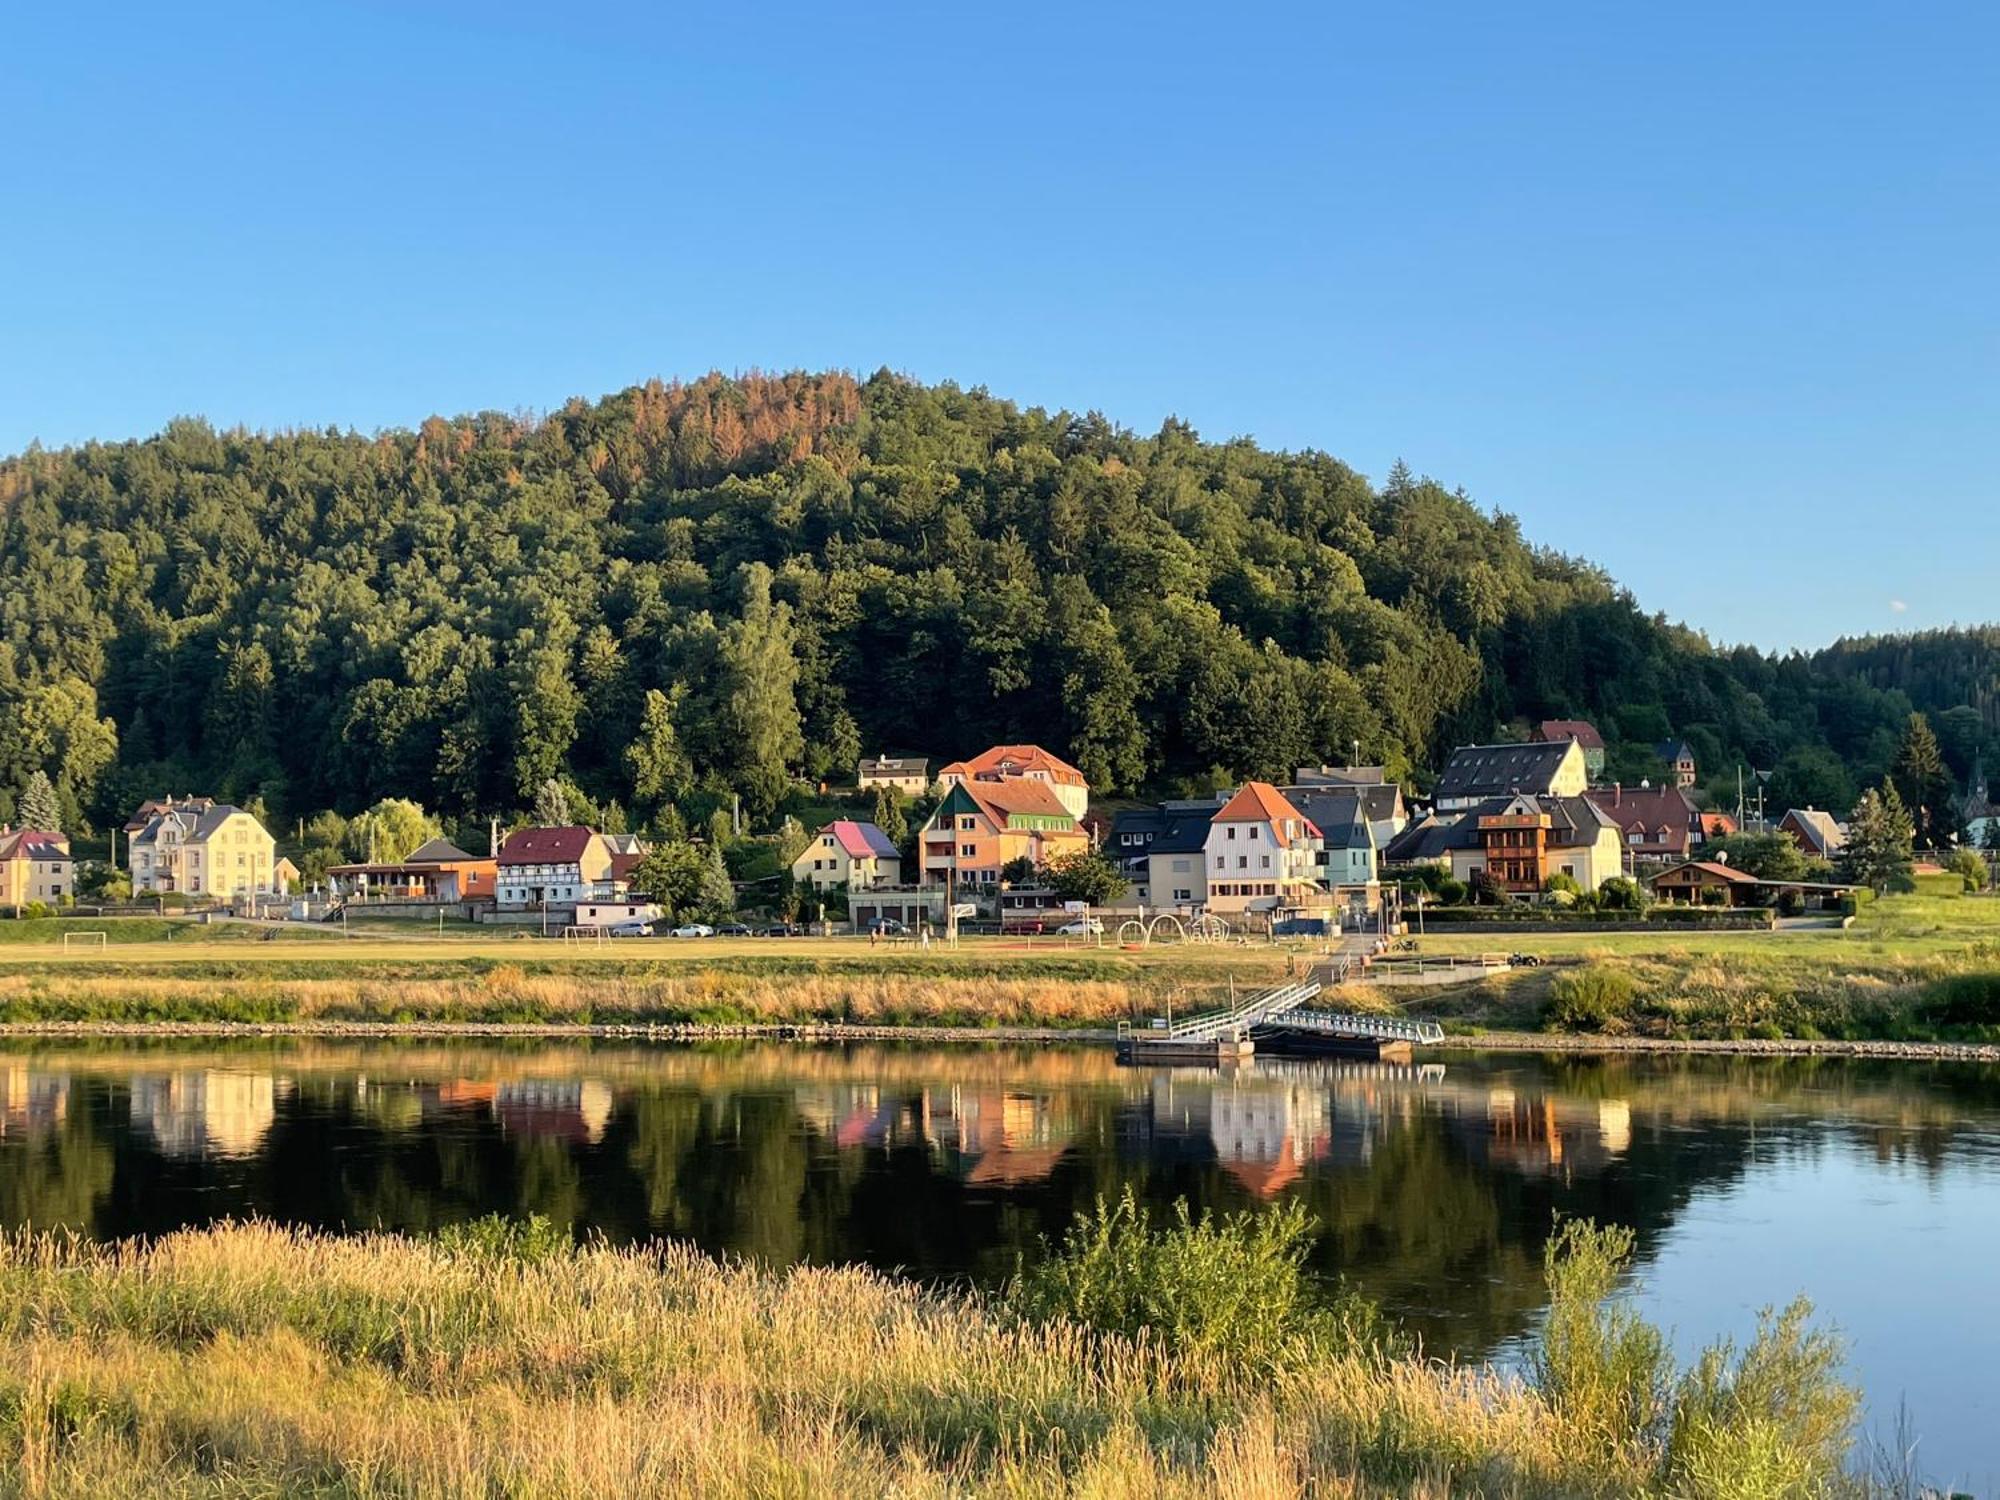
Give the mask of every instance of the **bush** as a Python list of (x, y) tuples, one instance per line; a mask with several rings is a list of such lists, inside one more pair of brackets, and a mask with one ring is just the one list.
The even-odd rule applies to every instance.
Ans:
[(52, 915), (52, 910), (47, 903), (39, 901), (30, 901), (21, 908), (20, 915), (27, 919), (46, 919)]
[(1543, 1025), (1551, 1029), (1569, 1032), (1604, 1030), (1628, 1020), (1636, 998), (1636, 987), (1631, 977), (1621, 970), (1597, 966), (1560, 974), (1554, 981), (1543, 1010)]
[(440, 1229), (436, 1239), (449, 1251), (485, 1260), (535, 1263), (572, 1255), (576, 1246), (569, 1232), (552, 1224), (550, 1220), (539, 1213), (517, 1221), (496, 1213)]
[(1473, 872), (1470, 884), (1470, 895), (1475, 904), (1485, 906), (1510, 906), (1514, 899), (1512, 894), (1499, 879), (1484, 867)]
[(1435, 888), (1436, 900), (1439, 905), (1454, 906), (1465, 904), (1470, 891), (1465, 883), (1454, 878), (1447, 877), (1436, 884)]
[(1990, 879), (1990, 871), (1985, 857), (1974, 849), (1960, 848), (1947, 863), (1947, 869), (1962, 878), (1964, 891), (1968, 893), (1976, 893), (1985, 889)]
[(1296, 1203), (1259, 1213), (1192, 1219), (1185, 1198), (1176, 1203), (1174, 1223), (1160, 1231), (1128, 1187), (1115, 1203), (1099, 1198), (1094, 1214), (1079, 1214), (1057, 1254), (1016, 1276), (1005, 1294), (1008, 1304), (1033, 1322), (1069, 1320), (1103, 1333), (1154, 1339), (1175, 1355), (1209, 1355), (1255, 1376), (1270, 1376), (1321, 1355), (1380, 1347), (1390, 1341), (1387, 1326), (1373, 1304), (1353, 1293), (1322, 1296), (1302, 1269), (1314, 1222), (1304, 1207)]
[(1804, 906), (1803, 896), (1797, 889), (1786, 889), (1779, 895), (1777, 909), (1780, 915), (1786, 917), (1797, 917), (1803, 912)]
[(1637, 881), (1625, 876), (1615, 876), (1602, 881), (1596, 893), (1596, 905), (1602, 910), (1643, 911), (1647, 904), (1646, 894)]
[(1544, 1273), (1549, 1295), (1548, 1311), (1529, 1363), (1534, 1383), (1551, 1406), (1581, 1433), (1590, 1447), (1608, 1455), (1645, 1442), (1658, 1432), (1666, 1415), (1672, 1365), (1663, 1336), (1628, 1303), (1612, 1300), (1636, 1239), (1631, 1229), (1615, 1226), (1599, 1227), (1585, 1219), (1562, 1222), (1545, 1247)]
[(1917, 1018), (1932, 1025), (1975, 1027), (2000, 1025), (2000, 973), (1989, 972), (1954, 976), (1934, 981), (1915, 1008)]
[(1574, 897), (1582, 892), (1576, 878), (1565, 872), (1559, 871), (1547, 876), (1543, 888), (1545, 893), (1553, 895), (1566, 893)]

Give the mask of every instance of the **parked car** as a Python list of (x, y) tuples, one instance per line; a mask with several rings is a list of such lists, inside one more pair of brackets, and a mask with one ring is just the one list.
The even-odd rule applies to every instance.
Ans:
[(777, 923), (764, 927), (760, 936), (777, 938), (805, 936), (807, 931), (796, 923)]
[(878, 918), (869, 924), (867, 929), (870, 933), (881, 936), (906, 936), (910, 933), (907, 925), (898, 919), (888, 918)]
[(1073, 936), (1090, 936), (1101, 935), (1104, 930), (1102, 920), (1092, 917), (1083, 917), (1062, 925), (1057, 930), (1060, 935)]
[(616, 923), (610, 927), (609, 934), (613, 937), (653, 937), (655, 927), (649, 922), (638, 919)]
[(690, 923), (673, 928), (670, 935), (676, 938), (698, 938), (715, 936), (714, 929), (706, 924), (698, 923)]
[(752, 928), (745, 924), (739, 923), (729, 923), (718, 926), (715, 930), (715, 935), (723, 937), (746, 937), (754, 935)]

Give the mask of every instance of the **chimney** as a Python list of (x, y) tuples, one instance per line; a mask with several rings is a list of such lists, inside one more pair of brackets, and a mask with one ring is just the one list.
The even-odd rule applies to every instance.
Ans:
[(1622, 805), (1622, 783), (1614, 783), (1614, 806)]
[(489, 820), (489, 857), (497, 858), (498, 848), (497, 817)]

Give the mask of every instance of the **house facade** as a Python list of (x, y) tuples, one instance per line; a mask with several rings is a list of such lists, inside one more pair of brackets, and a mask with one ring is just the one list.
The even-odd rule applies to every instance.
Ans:
[(1587, 893), (1624, 872), (1623, 844), (1619, 828), (1586, 797), (1516, 797), (1492, 799), (1462, 813), (1442, 836), (1454, 878), (1470, 883), (1478, 873), (1487, 872), (1511, 893), (1527, 895), (1541, 891), (1551, 875), (1565, 874)]
[(880, 754), (859, 763), (857, 777), (858, 786), (864, 790), (882, 787), (889, 787), (913, 797), (922, 796), (929, 789), (928, 759), (923, 757), (892, 757)]
[(1750, 906), (1758, 904), (1760, 881), (1742, 870), (1714, 861), (1689, 861), (1660, 872), (1648, 882), (1656, 899), (1681, 904), (1717, 904), (1733, 906)]
[(962, 779), (952, 784), (918, 836), (922, 883), (995, 887), (1005, 866), (1024, 857), (1039, 867), (1062, 855), (1087, 851), (1089, 844), (1074, 812), (1058, 798), (1055, 787), (1043, 780), (1011, 777), (1002, 779)]
[(1275, 911), (1311, 903), (1325, 894), (1317, 882), (1319, 834), (1313, 824), (1270, 783), (1250, 781), (1228, 800), (1210, 822), (1204, 845), (1208, 891), (1207, 910), (1223, 915)]
[(884, 831), (872, 822), (842, 819), (826, 825), (790, 866), (793, 879), (821, 891), (832, 889), (864, 890), (899, 884), (901, 876), (900, 856)]
[(580, 902), (622, 895), (615, 877), (613, 852), (602, 836), (590, 828), (574, 825), (524, 828), (509, 834), (496, 859), (496, 906), (502, 911), (525, 911), (548, 907), (572, 908)]
[(1079, 770), (1036, 744), (996, 745), (977, 756), (945, 765), (936, 776), (940, 786), (949, 789), (972, 782), (1031, 781), (1046, 785), (1072, 818), (1080, 820), (1088, 809), (1089, 785)]
[(1286, 797), (1317, 830), (1319, 842), (1315, 879), (1324, 889), (1351, 901), (1358, 898), (1371, 906), (1379, 878), (1379, 845), (1363, 787), (1334, 790), (1285, 790)]
[(1606, 747), (1599, 731), (1590, 722), (1573, 719), (1552, 719), (1539, 723), (1534, 738), (1539, 742), (1559, 744), (1566, 740), (1574, 740), (1583, 751), (1588, 777), (1595, 778), (1603, 773), (1606, 760)]
[(1204, 909), (1208, 901), (1207, 862), (1206, 847), (1212, 819), (1220, 806), (1196, 806), (1172, 815), (1165, 828), (1150, 840), (1145, 854), (1147, 906), (1184, 915)]
[(347, 864), (329, 867), (326, 873), (331, 894), (344, 899), (454, 903), (472, 901), (492, 901), (495, 897), (497, 862), (493, 857), (474, 856), (442, 837), (429, 840), (400, 861)]
[(74, 895), (74, 866), (67, 837), (59, 832), (39, 830), (17, 830), (0, 825), (0, 906), (17, 908), (32, 902), (53, 905)]
[(174, 802), (171, 798), (145, 804), (153, 809), (127, 841), (134, 894), (182, 893), (227, 899), (278, 892), (281, 888), (274, 839), (257, 818), (241, 808), (202, 797)]
[(1540, 797), (1579, 797), (1588, 787), (1589, 775), (1581, 746), (1572, 739), (1559, 743), (1532, 743), (1465, 746), (1454, 751), (1434, 788), (1433, 799), (1437, 813), (1461, 813), (1490, 800), (1521, 795)]

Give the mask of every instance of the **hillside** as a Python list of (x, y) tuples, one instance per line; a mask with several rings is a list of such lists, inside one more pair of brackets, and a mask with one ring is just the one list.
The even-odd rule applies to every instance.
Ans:
[(1812, 657), (1726, 650), (1649, 615), (1595, 567), (1524, 540), (1516, 521), (1400, 467), (1378, 488), (1331, 456), (1204, 441), (1174, 420), (1154, 435), (882, 373), (861, 382), (841, 373), (651, 384), (531, 420), (488, 413), (374, 436), (329, 431), (260, 436), (179, 420), (153, 439), (27, 453), (0, 463), (0, 789), (47, 768), (69, 808), (99, 825), (169, 787), (264, 801), (285, 818), (401, 794), (458, 817), (522, 807), (550, 774), (645, 818), (697, 788), (740, 792), (754, 813), (771, 809), (793, 773), (838, 774), (878, 747), (955, 755), (995, 740), (1040, 739), (1065, 750), (1106, 791), (1176, 787), (1360, 754), (1422, 779), (1451, 744), (1560, 714), (1598, 721), (1624, 773), (1647, 774), (1653, 740), (1683, 734), (1733, 799), (1735, 762), (1779, 768), (1778, 798), (1836, 806), (1885, 766), (1910, 708), (1930, 711), (1959, 773), (2000, 728), (2000, 629), (1842, 643)]

